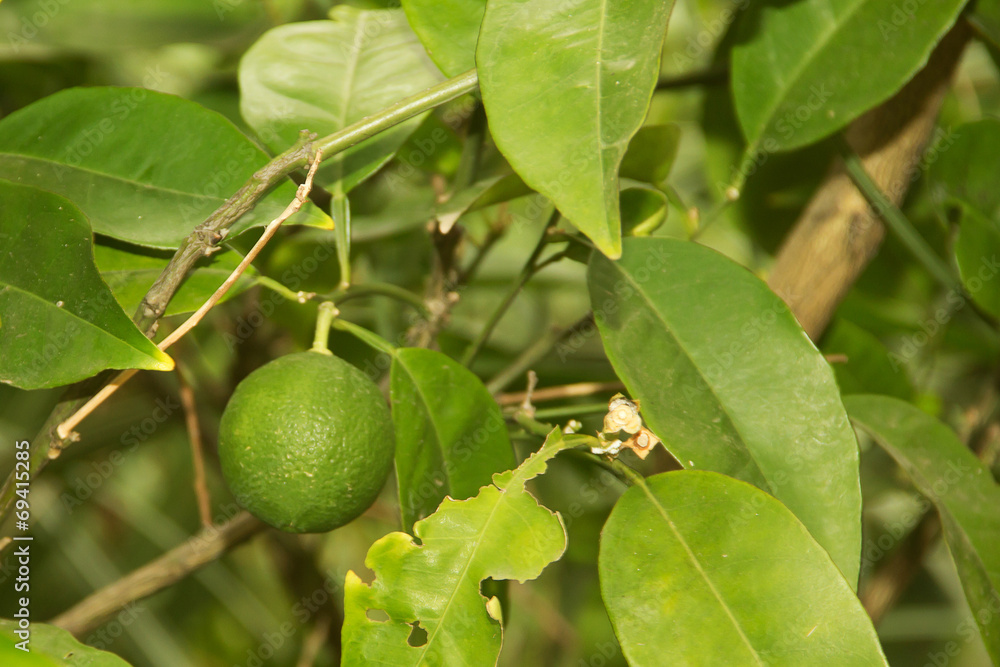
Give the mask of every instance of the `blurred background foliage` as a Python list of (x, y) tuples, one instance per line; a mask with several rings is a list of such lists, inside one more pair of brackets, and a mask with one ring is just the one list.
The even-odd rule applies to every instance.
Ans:
[[(192, 487), (191, 456), (176, 374), (144, 373), (81, 426), (82, 441), (32, 484), (35, 553), (32, 574), (34, 619), (46, 619), (183, 541), (201, 528)], [(292, 536), (270, 530), (179, 584), (137, 604), (84, 640), (143, 666), (297, 664), (308, 642), (321, 640), (314, 665), (338, 664), (343, 577), (348, 569), (365, 572), (363, 557), (373, 541), (400, 526), (393, 482), (362, 519), (326, 535)], [(0, 114), (7, 114), (68, 86), (142, 86), (188, 98), (225, 115), (242, 129), (236, 73), (240, 57), (265, 30), (286, 22), (322, 19), (335, 2), (299, 0), (4, 0), (0, 10)], [(997, 410), (997, 340), (969, 308), (951, 311), (945, 324), (934, 321), (945, 295), (891, 237), (841, 307), (820, 348), (848, 359), (834, 364), (842, 390), (891, 394), (913, 401), (968, 437)], [(624, 665), (600, 598), (596, 565), (599, 530), (623, 487), (613, 477), (566, 455), (534, 487), (545, 505), (562, 513), (569, 532), (568, 554), (528, 585), (510, 585), (502, 665)], [(680, 149), (669, 180), (686, 204), (708, 211), (721, 199), (743, 145), (726, 82), (727, 17), (744, 3), (727, 0), (682, 0), (675, 6), (661, 66), (665, 84), (655, 95), (648, 123), (676, 123), (681, 129)], [(355, 239), (353, 259), (357, 283), (375, 279), (423, 293), (434, 251), (426, 227), (439, 189), (458, 169), (463, 129), (447, 125), (448, 107), (432, 114), (394, 162), (351, 194)], [(270, 359), (310, 345), (315, 311), (259, 286), (221, 306), (175, 349), (180, 375), (193, 389), (206, 448), (214, 519), (225, 519), (236, 511), (219, 474), (214, 451), (219, 416), (236, 382)], [(769, 158), (748, 181), (744, 194), (698, 238), (765, 277), (779, 243), (828, 169), (834, 148), (827, 142)], [(951, 665), (988, 664), (978, 640), (959, 635), (966, 604), (943, 544), (932, 549), (914, 583), (877, 628), (892, 664), (919, 664), (954, 640), (963, 648)], [(442, 350), (457, 356), (503, 296), (550, 213), (523, 199), (464, 215), (466, 260), (503, 220), (519, 215), (538, 224), (512, 226), (497, 242), (462, 295), (440, 340)], [(487, 380), (552, 328), (573, 324), (589, 309), (582, 263), (561, 261), (534, 278), (506, 315), (473, 370)], [(865, 520), (864, 583), (916, 526), (910, 517), (922, 501), (884, 453), (862, 441)], [(330, 231), (286, 228), (256, 264), (260, 272), (296, 289), (329, 293), (340, 278)], [(976, 42), (968, 49), (940, 119), (939, 146), (946, 151), (950, 134), (961, 123), (996, 114), (1000, 98), (995, 55)], [(559, 344), (534, 366), (544, 385), (615, 379), (593, 329)], [(4, 443), (31, 438), (59, 396), (59, 390), (26, 392), (0, 385), (0, 436)], [(412, 310), (382, 298), (345, 303), (343, 316), (398, 341), (413, 321)], [(926, 238), (946, 257), (953, 230), (920, 177), (903, 208)], [(334, 332), (330, 348), (363, 369), (377, 368), (375, 356), (354, 339)], [(10, 555), (0, 566), (0, 616), (14, 608)], [(417, 165), (405, 161), (421, 138), (441, 128), (447, 136)], [(659, 234), (686, 237), (683, 210), (673, 206)], [(648, 473), (669, 468), (668, 458), (660, 449), (643, 465)], [(500, 154), (488, 146), (483, 172), (503, 170)], [(576, 414), (569, 408), (561, 419), (585, 416), (586, 429), (596, 429), (600, 413)], [(520, 457), (538, 445), (537, 439), (516, 440)], [(593, 404), (594, 397), (555, 405)], [(348, 2), (368, 8), (389, 3)], [(523, 390), (521, 379), (507, 391)]]

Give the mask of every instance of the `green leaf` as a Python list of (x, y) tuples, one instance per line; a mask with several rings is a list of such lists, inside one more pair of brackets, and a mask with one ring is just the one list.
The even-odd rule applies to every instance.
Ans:
[(516, 174), (506, 174), (481, 180), (460, 191), (441, 205), (436, 215), (440, 227), (443, 232), (450, 230), (462, 215), (499, 203), (509, 201), (531, 194), (533, 190)]
[[(284, 150), (297, 141), (301, 130), (308, 130), (324, 137), (440, 81), (439, 75), (407, 23), (402, 10), (361, 10), (341, 4), (331, 11), (332, 20), (293, 23), (274, 28), (263, 35), (244, 55), (239, 68), (242, 116), (271, 150)], [(320, 183), (338, 185), (346, 193), (389, 161), (423, 119), (423, 114), (398, 125), (327, 160), (316, 176)]]
[(844, 398), (851, 420), (872, 437), (899, 464), (918, 490), (934, 504), (940, 516), (945, 539), (956, 565), (968, 601), (987, 649), (995, 664), (1000, 663), (1000, 513), (1000, 489), (990, 472), (947, 426), (908, 403), (889, 397), (870, 395), (857, 395)]
[(618, 171), (629, 141), (643, 123), (659, 71), (659, 57), (672, 2), (637, 0), (633, 2), (582, 1), (570, 3), (553, 3), (546, 0), (492, 0), (488, 3), (477, 49), (480, 87), (492, 134), (499, 149), (529, 186), (551, 199), (564, 216), (611, 258), (621, 254)]
[(867, 110), (890, 98), (925, 64), (933, 48), (955, 22), (966, 0), (944, 0), (903, 4), (878, 0), (800, 0), (780, 3), (751, 3), (741, 20), (738, 42), (732, 50), (732, 85), (736, 108), (751, 154), (761, 149), (769, 153), (807, 145), (835, 132)]
[(635, 183), (622, 179), (623, 188), (620, 196), (620, 200), (623, 234), (637, 236), (648, 236), (662, 225), (667, 216), (668, 204), (667, 196), (661, 190), (642, 183)]
[(16, 647), (23, 639), (15, 633), (19, 628), (18, 620), (0, 619), (0, 664), (21, 667), (129, 667), (128, 663), (112, 653), (99, 650), (79, 642), (67, 631), (52, 625), (35, 622), (30, 623), (30, 640), (27, 644), (28, 653)]
[(0, 382), (26, 389), (46, 388), (68, 384), (91, 376), (105, 369), (129, 369), (172, 370), (173, 361), (140, 332), (119, 306), (97, 271), (91, 247), (91, 231), (85, 215), (64, 198), (35, 188), (0, 181), (0, 350)]
[(475, 67), (475, 49), (486, 6), (486, 0), (402, 0), (402, 5), (410, 24), (432, 59), (446, 76), (452, 77)]
[(890, 357), (890, 353), (876, 336), (846, 319), (838, 318), (826, 331), (822, 340), (822, 351), (827, 355), (846, 355), (846, 360), (839, 360), (831, 364), (838, 382), (842, 395), (854, 393), (879, 393), (909, 400), (914, 394), (914, 389), (909, 380), (906, 369)]
[(679, 126), (672, 124), (642, 126), (631, 140), (621, 164), (619, 173), (620, 177), (660, 186), (666, 181), (677, 155), (681, 134)]
[(962, 284), (978, 305), (995, 316), (1000, 316), (1000, 281), (996, 278), (1000, 267), (1000, 193), (997, 189), (994, 174), (997, 154), (1000, 149), (1000, 120), (985, 119), (957, 127), (940, 142), (936, 157), (929, 170), (929, 179), (945, 206), (956, 209), (959, 219), (959, 230), (953, 246)]
[[(169, 262), (173, 253), (122, 245), (106, 245), (98, 243), (94, 247), (95, 261), (101, 276), (110, 288), (121, 307), (128, 313), (135, 312), (146, 293)], [(189, 313), (198, 309), (223, 283), (243, 259), (236, 253), (231, 251), (217, 252), (198, 262), (171, 299), (164, 314), (168, 316)], [(257, 271), (251, 265), (223, 297), (224, 302), (256, 284)]]
[[(549, 459), (573, 444), (555, 429), (540, 449), (514, 470), (494, 475), (492, 485), (487, 485), (471, 500), (444, 500), (436, 512), (413, 526), (419, 545), (406, 533), (394, 532), (378, 540), (370, 549), (364, 564), (375, 572), (373, 584), (366, 584), (352, 571), (346, 575), (342, 658), (344, 666), (384, 664), (390, 665), (495, 664), (503, 641), (499, 605), (494, 598), (487, 600), (480, 592), (480, 583), (487, 578), (524, 581), (536, 578), (548, 564), (560, 558), (566, 547), (566, 531), (560, 516), (539, 505), (524, 488), (527, 481), (545, 472)], [(426, 643), (413, 647), (406, 642), (415, 624), (427, 632)], [(390, 617), (386, 622), (371, 619), (367, 610), (381, 610)]]
[(626, 659), (633, 667), (669, 665), (887, 665), (872, 624), (852, 589), (827, 554), (785, 506), (754, 487), (714, 472), (676, 471), (657, 475), (628, 490), (619, 500), (602, 530), (599, 563), (602, 595)]
[(425, 349), (407, 348), (398, 350), (393, 358), (391, 370), (391, 391), (392, 413), (396, 434), (395, 466), (399, 488), (400, 505), (404, 529), (410, 531), (414, 522), (431, 514), (446, 495), (459, 501), (476, 495), (481, 487), (490, 483), (493, 474), (513, 468), (516, 464), (503, 416), (498, 405), (481, 381), (463, 366), (442, 353)]
[[(88, 216), (95, 232), (139, 245), (160, 248), (175, 248), (269, 159), (225, 117), (181, 98), (138, 88), (76, 88), (62, 91), (15, 112), (0, 121), (0, 177), (46, 189), (68, 198)], [(267, 223), (279, 215), (295, 195), (296, 186), (288, 180), (277, 187), (229, 230), (230, 236)], [(330, 227), (330, 219), (309, 203), (288, 222)]]
[(861, 501), (857, 444), (842, 405), (832, 371), (779, 298), (758, 278), (718, 253), (694, 243), (660, 238), (627, 238), (621, 261), (613, 262), (595, 252), (589, 268), (588, 281), (595, 318), (608, 357), (633, 398), (640, 399), (646, 423), (684, 467), (718, 471), (757, 485), (785, 503), (829, 552), (850, 583), (856, 586), (860, 563), (861, 535)]

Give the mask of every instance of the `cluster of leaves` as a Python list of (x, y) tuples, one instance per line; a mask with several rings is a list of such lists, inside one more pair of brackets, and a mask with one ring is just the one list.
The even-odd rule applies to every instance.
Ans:
[[(924, 176), (931, 185), (907, 209), (932, 220), (928, 235), (957, 222), (953, 251), (962, 287), (939, 296), (916, 263), (891, 244), (880, 285), (859, 284), (822, 347), (850, 358), (836, 373), (779, 297), (748, 269), (754, 255), (732, 247), (767, 247), (765, 187), (804, 203), (791, 186), (823, 175), (834, 135), (910, 81), (948, 31), (969, 19), (991, 49), (1000, 23), (990, 2), (965, 19), (963, 0), (895, 5), (879, 1), (763, 3), (721, 14), (731, 27), (714, 58), (729, 71), (733, 118), (708, 105), (701, 125), (709, 151), (695, 168), (706, 182), (715, 162), (727, 187), (713, 194), (681, 170), (681, 131), (651, 99), (672, 52), (671, 2), (572, 0), (404, 0), (400, 9), (336, 4), (324, 18), (280, 24), (258, 36), (257, 19), (238, 3), (216, 6), (229, 29), (253, 33), (238, 54), (238, 125), (204, 104), (140, 87), (72, 87), (22, 107), (0, 120), (0, 382), (26, 391), (8, 402), (53, 407), (57, 389), (111, 369), (172, 370), (175, 364), (125, 314), (143, 315), (142, 297), (196, 228), (276, 155), (300, 143), (303, 130), (326, 138), (475, 69), (478, 90), (327, 156), (317, 176), (317, 193), (228, 296), (259, 288), (232, 302), (175, 357), (199, 394), (224, 396), (246, 368), (303, 341), (316, 301), (291, 305), (297, 293), (328, 293), (348, 320), (365, 324), (401, 347), (362, 332), (376, 353), (337, 333), (332, 348), (376, 377), (386, 369), (397, 442), (395, 468), (402, 533), (365, 528), (322, 544), (343, 589), (342, 664), (496, 664), (511, 632), (530, 634), (509, 613), (514, 592), (496, 582), (536, 579), (554, 562), (599, 572), (599, 622), (577, 617), (580, 634), (610, 624), (627, 664), (886, 664), (885, 651), (857, 594), (867, 556), (858, 438), (888, 455), (937, 512), (971, 618), (990, 658), (1000, 664), (1000, 491), (990, 469), (934, 413), (933, 397), (953, 410), (993, 393), (987, 378), (969, 400), (952, 395), (951, 386), (919, 394), (898, 366), (922, 320), (912, 310), (973, 302), (986, 319), (1000, 315), (995, 249), (1000, 248), (1000, 204), (991, 167), (1000, 144), (1000, 122), (980, 119), (960, 126)], [(610, 482), (586, 513), (554, 472), (559, 452), (591, 492), (606, 462), (581, 451), (597, 439), (553, 429), (543, 419), (603, 413), (600, 407), (573, 402), (550, 412), (505, 414), (494, 397), (522, 372), (525, 357), (547, 384), (608, 378), (622, 383), (677, 464), (652, 457), (645, 478), (618, 463), (611, 467), (632, 485), (615, 502)], [(187, 314), (206, 300), (296, 189), (287, 179), (228, 229), (221, 250), (199, 261), (172, 298), (165, 317)], [(996, 331), (970, 308), (942, 320), (979, 345), (969, 377), (997, 362)], [(688, 206), (735, 192), (745, 195), (708, 230)], [(599, 340), (584, 327), (558, 339), (545, 330), (591, 311)], [(35, 514), (81, 505), (80, 493), (52, 490)], [(89, 653), (50, 627), (35, 637), (56, 652)], [(360, 296), (395, 296), (421, 312), (415, 320), (395, 305), (356, 306)], [(80, 18), (71, 2), (51, 17), (50, 36)], [(535, 308), (504, 313), (523, 287)], [(562, 272), (545, 285), (534, 275), (551, 264)], [(878, 483), (910, 493), (882, 467)], [(902, 339), (893, 356), (875, 336)], [(512, 439), (531, 453), (519, 465)], [(375, 574), (365, 584), (356, 554)], [(79, 474), (64, 466), (59, 488)], [(213, 367), (214, 354), (230, 360), (232, 368)], [(46, 498), (43, 475), (32, 493)]]

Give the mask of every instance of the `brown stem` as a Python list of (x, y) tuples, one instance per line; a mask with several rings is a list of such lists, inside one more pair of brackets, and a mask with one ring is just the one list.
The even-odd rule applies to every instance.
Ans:
[(208, 528), (212, 523), (210, 494), (206, 483), (203, 448), (201, 433), (197, 412), (197, 406), (193, 390), (183, 377), (183, 372), (178, 368), (179, 395), (184, 413), (186, 428), (188, 432), (192, 453), (193, 481), (193, 487), (197, 502), (200, 517), (203, 527)]
[(181, 545), (107, 586), (95, 592), (50, 622), (78, 637), (86, 634), (111, 618), (126, 604), (153, 594), (181, 580), (194, 571), (216, 560), (229, 549), (243, 542), (263, 528), (264, 524), (245, 512), (241, 512), (225, 524), (210, 526)]
[[(620, 382), (584, 382), (544, 388), (534, 390), (531, 396), (533, 402), (556, 400), (564, 398), (588, 396), (598, 393), (604, 392), (621, 391), (625, 386)], [(512, 392), (497, 395), (496, 400), (501, 405), (514, 405), (522, 403), (527, 397), (527, 392)]]
[[(884, 227), (845, 172), (843, 165), (838, 163), (813, 197), (779, 251), (769, 282), (770, 287), (785, 300), (808, 334), (815, 340), (822, 334), (838, 305), (877, 251), (884, 237)], [(925, 68), (891, 99), (857, 119), (846, 130), (845, 137), (877, 185), (897, 205), (902, 201), (910, 185), (920, 173), (920, 162), (925, 147), (932, 134), (940, 107), (955, 69), (970, 35), (967, 25), (960, 21), (938, 45)]]

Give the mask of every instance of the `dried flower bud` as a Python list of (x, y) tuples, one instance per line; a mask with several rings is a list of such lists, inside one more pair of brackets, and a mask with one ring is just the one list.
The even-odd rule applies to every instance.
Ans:
[(649, 430), (644, 427), (623, 444), (623, 446), (631, 448), (640, 459), (645, 459), (651, 450), (655, 445), (660, 444), (660, 440)]
[(642, 427), (642, 421), (638, 413), (640, 408), (637, 403), (626, 398), (621, 394), (616, 394), (609, 402), (609, 410), (604, 420), (604, 433), (615, 433), (622, 431), (631, 434), (637, 433)]

